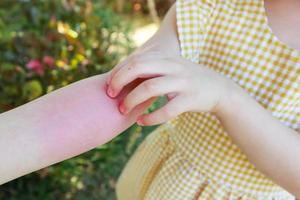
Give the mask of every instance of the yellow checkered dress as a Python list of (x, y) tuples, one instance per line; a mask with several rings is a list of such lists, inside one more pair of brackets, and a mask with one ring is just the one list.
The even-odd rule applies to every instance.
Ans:
[[(231, 140), (216, 117), (212, 113), (198, 112), (185, 112), (154, 130), (139, 147), (124, 169), (117, 184), (117, 195), (119, 200), (214, 200), (277, 200), (281, 199), (288, 200), (296, 198), (258, 171), (236, 145)], [(254, 98), (274, 115), (277, 119), (290, 128), (300, 133), (300, 51), (292, 48), (278, 39), (269, 27), (263, 0), (177, 0), (176, 5), (177, 22), (182, 56), (192, 61), (209, 67), (233, 80), (247, 91)], [(238, 112), (235, 117), (239, 117)]]

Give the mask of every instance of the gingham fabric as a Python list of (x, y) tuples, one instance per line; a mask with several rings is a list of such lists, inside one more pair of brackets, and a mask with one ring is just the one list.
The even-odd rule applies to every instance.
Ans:
[[(154, 130), (138, 148), (126, 166), (118, 180), (116, 191), (119, 200), (195, 200), (199, 199), (208, 200), (249, 200), (290, 200), (296, 198), (292, 195), (258, 171), (230, 138), (218, 120), (213, 114), (206, 112), (185, 112)], [(228, 0), (224, 1), (212, 0), (177, 0), (176, 5), (177, 21), (182, 57), (211, 68), (236, 82), (266, 109), (270, 111), (278, 121), (300, 133), (300, 51), (292, 48), (276, 37), (269, 26), (263, 0)], [(240, 114), (236, 113), (237, 119)]]

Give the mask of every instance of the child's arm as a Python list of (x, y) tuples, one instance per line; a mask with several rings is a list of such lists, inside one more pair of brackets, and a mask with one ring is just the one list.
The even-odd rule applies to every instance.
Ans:
[(224, 106), (220, 106), (220, 111), (216, 113), (222, 124), (227, 132), (236, 144), (242, 149), (249, 159), (256, 167), (279, 185), (288, 190), (296, 196), (300, 196), (300, 134), (284, 125), (279, 120), (272, 116), (270, 112), (264, 108), (240, 88), (236, 88), (230, 97), (231, 97)]
[[(144, 79), (138, 79), (128, 86), (117, 99), (111, 99), (106, 94), (105, 82), (108, 76), (108, 73), (85, 79), (53, 92), (17, 108), (0, 115), (0, 157), (1, 161), (0, 170), (0, 184), (34, 171), (72, 157), (105, 143), (132, 125), (136, 120), (156, 98), (152, 98), (141, 104), (131, 113), (125, 116), (120, 114), (117, 103)], [(147, 52), (147, 49), (153, 49), (174, 54), (179, 54), (179, 45), (176, 33), (175, 6), (174, 4), (165, 18), (156, 34), (145, 43), (140, 49)]]
[(111, 99), (106, 95), (105, 84), (107, 73), (82, 80), (48, 94), (24, 105), (7, 112), (0, 115), (0, 157), (1, 161), (0, 170), (0, 184), (34, 171), (80, 154), (107, 142), (131, 126), (136, 120), (137, 116), (144, 112), (153, 101), (147, 101), (137, 107), (134, 112), (126, 116), (121, 115), (118, 110), (117, 104), (121, 96), (137, 85), (139, 80), (130, 86), (116, 99)]
[[(141, 104), (132, 112), (125, 116), (119, 113), (117, 103), (144, 79), (138, 79), (128, 86), (117, 99), (112, 99), (106, 96), (105, 82), (108, 76), (108, 73), (82, 80), (46, 95), (24, 105), (0, 115), (0, 157), (1, 161), (0, 170), (0, 184), (1, 184), (26, 174), (61, 161), (72, 157), (105, 143), (132, 125), (136, 120), (156, 98), (152, 98)], [(176, 31), (175, 6), (174, 4), (165, 18), (156, 34), (151, 38), (141, 47), (137, 51), (145, 52), (148, 50), (157, 50), (171, 54), (179, 54), (179, 43)]]

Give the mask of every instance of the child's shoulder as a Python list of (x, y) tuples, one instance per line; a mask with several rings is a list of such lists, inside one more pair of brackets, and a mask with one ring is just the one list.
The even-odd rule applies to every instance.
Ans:
[(219, 15), (219, 12), (223, 12), (227, 13), (238, 12), (251, 11), (255, 11), (255, 12), (260, 9), (260, 8), (263, 4), (263, 0), (193, 0), (195, 3), (199, 5), (199, 9), (205, 8), (206, 9), (211, 11), (210, 14), (214, 13), (215, 15)]
[(254, 4), (258, 3), (263, 0), (254, 0), (256, 1), (248, 0), (178, 0), (176, 1), (178, 5), (193, 6), (195, 9), (197, 6), (201, 9), (202, 8), (210, 9), (208, 8), (219, 8), (223, 7), (229, 9), (241, 9), (245, 6)]

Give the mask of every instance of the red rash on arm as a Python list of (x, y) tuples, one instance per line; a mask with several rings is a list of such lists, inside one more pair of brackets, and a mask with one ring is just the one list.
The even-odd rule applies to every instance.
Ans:
[(143, 113), (149, 105), (153, 104), (153, 98), (139, 105), (131, 112), (127, 115), (120, 114), (118, 107), (118, 102), (122, 98), (141, 82), (139, 79), (128, 85), (116, 99), (112, 99), (106, 95), (106, 86), (105, 82), (108, 73), (82, 80), (50, 93), (24, 105), (0, 115), (0, 131), (4, 133), (0, 135), (0, 157), (3, 164), (0, 167), (1, 182), (5, 182), (31, 172), (83, 153), (109, 141), (128, 128), (135, 123), (137, 117)]

